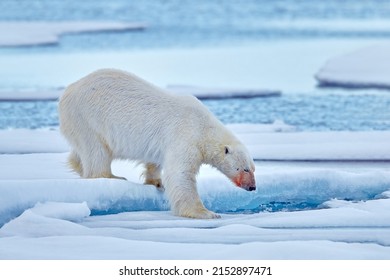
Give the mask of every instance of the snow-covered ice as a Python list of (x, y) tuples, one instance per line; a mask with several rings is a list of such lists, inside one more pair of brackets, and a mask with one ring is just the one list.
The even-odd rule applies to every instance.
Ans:
[(30, 90), (27, 89), (23, 90), (13, 90), (7, 91), (9, 90), (0, 91), (0, 101), (35, 101), (42, 100), (51, 101), (58, 100), (58, 99), (61, 95), (63, 93), (64, 89), (60, 89)]
[(179, 94), (193, 95), (200, 99), (212, 99), (237, 98), (264, 97), (277, 96), (281, 94), (281, 92), (275, 90), (257, 89), (242, 89), (206, 88), (192, 86), (180, 85), (168, 85), (167, 88), (169, 91), (174, 93)]
[(336, 86), (356, 88), (365, 88), (369, 87), (376, 88), (390, 88), (390, 78), (388, 73), (390, 72), (390, 64), (388, 63), (390, 59), (390, 43), (383, 43), (362, 48), (349, 53), (332, 58), (319, 70), (315, 76), (321, 86)]
[[(372, 226), (377, 220), (384, 221), (389, 220), (389, 199), (377, 202), (377, 207), (367, 207), (366, 203), (358, 203), (352, 207), (334, 208), (312, 211), (277, 213), (265, 213), (249, 215), (224, 215), (221, 220), (204, 221), (188, 220), (170, 216), (168, 212), (134, 212), (103, 216), (81, 217), (86, 208), (84, 203), (68, 205), (59, 202), (56, 208), (65, 212), (69, 206), (78, 209), (73, 217), (53, 218), (43, 211), (38, 214), (35, 206), (4, 226), (0, 231), (1, 237), (2, 258), (23, 259), (45, 259), (50, 258), (73, 259), (235, 259), (389, 259), (389, 225), (379, 228)], [(355, 221), (362, 217), (367, 221), (352, 225), (351, 216)], [(341, 227), (333, 225), (327, 226), (333, 222), (337, 224), (347, 224)], [(71, 222), (82, 218), (81, 222)], [(302, 220), (306, 226), (301, 228)], [(321, 225), (321, 220), (326, 222)], [(318, 225), (313, 227), (312, 223)]]
[(346, 131), (314, 132), (308, 132), (257, 133), (241, 133), (237, 135), (248, 147), (254, 158), (258, 160), (315, 160), (322, 161), (326, 160), (365, 161), (382, 161), (390, 159), (390, 145), (388, 145), (390, 138), (390, 132), (386, 131), (358, 131), (354, 132)]
[[(298, 160), (327, 161), (331, 160), (358, 161), (381, 161), (390, 160), (390, 132), (386, 131), (362, 131), (352, 132), (346, 131), (312, 132), (298, 132), (294, 127), (287, 125), (281, 121), (276, 121), (271, 125), (251, 124), (237, 124), (227, 125), (249, 149), (253, 157), (257, 160)], [(57, 152), (65, 152), (69, 150), (67, 143), (57, 130), (34, 130), (18, 129), (16, 130), (4, 130), (0, 131), (0, 153), (22, 153)]]
[[(2, 132), (0, 146), (13, 141), (14, 147), (3, 148), (0, 157), (0, 259), (390, 259), (390, 167), (388, 162), (342, 162), (342, 147), (356, 144), (356, 138), (342, 133), (338, 141), (324, 141), (321, 145), (336, 148), (333, 153), (334, 162), (256, 162), (257, 191), (250, 193), (236, 187), (219, 172), (207, 166), (202, 167), (198, 179), (199, 194), (207, 207), (222, 214), (222, 219), (212, 220), (196, 220), (176, 217), (171, 214), (165, 195), (151, 186), (142, 185), (140, 175), (141, 167), (125, 161), (113, 162), (113, 173), (127, 177), (128, 181), (109, 179), (80, 179), (66, 167), (67, 145), (54, 130), (46, 131), (11, 130)], [(292, 128), (277, 122), (272, 128), (253, 125), (233, 125), (229, 127), (250, 144), (251, 139), (260, 139), (267, 135), (272, 138), (300, 134)], [(367, 149), (369, 141), (379, 138), (378, 142), (366, 154), (368, 161), (371, 152), (373, 161), (382, 151), (387, 135), (359, 135), (366, 143), (356, 145), (362, 149)], [(288, 141), (278, 143), (274, 138), (269, 142), (280, 145), (280, 150), (273, 150), (276, 158), (289, 150)], [(24, 137), (31, 138), (31, 143), (17, 145)], [(323, 136), (312, 136), (318, 142)], [(306, 143), (295, 149), (301, 149)], [(255, 138), (247, 137), (249, 133)]]
[(78, 21), (48, 22), (19, 22), (0, 22), (0, 47), (28, 46), (35, 45), (40, 45), (55, 44), (59, 43), (60, 37), (65, 34), (75, 33), (92, 32), (117, 31), (122, 31), (141, 30), (147, 27), (142, 23), (103, 22), (95, 21), (89, 22), (84, 21), (76, 22)]
[(60, 134), (58, 130), (38, 130), (18, 129), (16, 130), (0, 130), (0, 154), (21, 153), (37, 153), (41, 152), (45, 153), (56, 152), (64, 152), (70, 150), (64, 138)]

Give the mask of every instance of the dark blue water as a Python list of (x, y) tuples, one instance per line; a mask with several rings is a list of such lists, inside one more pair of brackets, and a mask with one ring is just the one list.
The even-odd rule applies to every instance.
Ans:
[(353, 95), (343, 93), (337, 94), (329, 94), (319, 91), (320, 92), (309, 94), (287, 94), (280, 97), (258, 98), (254, 98), (249, 100), (241, 99), (228, 99), (223, 101), (213, 100), (205, 100), (204, 103), (210, 108), (213, 113), (226, 123), (262, 123), (267, 124), (272, 123), (276, 120), (282, 120), (287, 124), (297, 127), (299, 130), (318, 131), (325, 131), (329, 130), (340, 131), (344, 130), (353, 131), (386, 130), (390, 130), (390, 94), (364, 94), (364, 93)]
[[(390, 130), (390, 94), (375, 93), (354, 95), (346, 94), (326, 94), (318, 92), (311, 94), (288, 94), (276, 97), (241, 99), (211, 100), (202, 101), (223, 123), (254, 123), (269, 124), (277, 120), (282, 120), (286, 123), (294, 126), (301, 130), (314, 131), (343, 130), (358, 131), (381, 130)], [(11, 128), (29, 128), (33, 129), (58, 126), (57, 102), (38, 101), (40, 102), (0, 102), (0, 129)]]
[[(320, 22), (332, 22), (336, 20), (356, 20), (366, 22), (370, 27), (370, 20), (390, 20), (390, 1), (380, 0), (364, 1), (348, 0), (276, 0), (272, 1), (262, 0), (149, 0), (140, 1), (120, 0), (83, 0), (45, 0), (1, 0), (0, 5), (0, 21), (105, 21), (144, 22), (150, 26), (145, 31), (137, 32), (101, 33), (70, 35), (63, 36), (60, 45), (42, 47), (22, 48), (22, 51), (35, 52), (63, 52), (85, 50), (115, 49), (120, 50), (154, 48), (189, 47), (230, 45), (278, 39), (356, 38), (390, 38), (390, 31), (383, 30), (371, 31), (351, 29), (335, 28), (331, 30), (309, 25), (302, 28), (290, 28), (288, 21), (314, 20)], [(282, 28), (268, 25), (272, 22), (288, 22)], [(0, 51), (20, 51), (20, 49), (4, 49)]]

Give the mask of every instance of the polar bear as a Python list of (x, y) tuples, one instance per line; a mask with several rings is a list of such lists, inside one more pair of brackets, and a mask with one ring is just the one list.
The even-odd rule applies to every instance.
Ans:
[(59, 101), (60, 130), (71, 146), (69, 161), (71, 168), (85, 178), (120, 178), (111, 173), (111, 162), (115, 159), (133, 160), (145, 165), (145, 184), (152, 184), (161, 189), (163, 185), (174, 215), (193, 218), (218, 218), (219, 215), (206, 209), (198, 194), (196, 186), (196, 176), (202, 164), (208, 164), (218, 169), (239, 187), (249, 191), (256, 190), (254, 175), (255, 166), (252, 158), (244, 145), (194, 96), (178, 96), (165, 91), (132, 74), (120, 70), (110, 69), (103, 69), (94, 72), (68, 86)]

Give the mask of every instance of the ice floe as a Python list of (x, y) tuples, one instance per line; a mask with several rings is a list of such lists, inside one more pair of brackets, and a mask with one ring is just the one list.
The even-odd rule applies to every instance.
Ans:
[[(318, 132), (296, 131), (294, 127), (285, 124), (281, 121), (276, 121), (272, 124), (267, 125), (255, 124), (235, 124), (227, 125), (248, 148), (255, 160), (277, 160), (326, 161), (381, 161), (390, 160), (390, 147), (388, 144), (390, 140), (390, 132), (386, 131), (332, 131)], [(57, 130), (35, 130), (18, 129), (14, 130), (4, 130), (0, 131), (0, 153), (26, 153), (65, 152), (69, 150), (67, 143)]]
[[(221, 220), (204, 221), (190, 220), (170, 216), (165, 212), (136, 212), (113, 215), (86, 217), (83, 221), (75, 222), (34, 213), (36, 207), (32, 207), (0, 229), (1, 259), (388, 259), (390, 252), (389, 227), (385, 226), (376, 227), (379, 221), (384, 221), (390, 217), (383, 216), (383, 211), (373, 209), (361, 211), (350, 211), (346, 209), (327, 209), (312, 211), (277, 213), (264, 213), (249, 215), (224, 215)], [(366, 220), (373, 218), (373, 222), (359, 222), (357, 227), (351, 225), (351, 220), (356, 221), (362, 217)], [(84, 208), (83, 203), (69, 205), (75, 208)], [(59, 203), (56, 208), (64, 209), (65, 204)], [(307, 227), (302, 228), (302, 221)], [(344, 222), (349, 222), (345, 228)]]
[(233, 89), (225, 88), (227, 89), (221, 88), (205, 88), (192, 86), (178, 85), (168, 85), (167, 88), (169, 91), (174, 93), (179, 94), (193, 95), (200, 99), (210, 99), (233, 98), (243, 98), (260, 97), (279, 96), (282, 92), (274, 90), (258, 89)]
[[(114, 174), (125, 176), (129, 181), (110, 179), (81, 179), (69, 170), (66, 163), (68, 147), (56, 130), (15, 130), (1, 131), (0, 140), (0, 208), (0, 259), (390, 259), (390, 199), (390, 172), (388, 161), (372, 162), (376, 159), (384, 159), (389, 136), (387, 132), (347, 132), (317, 133), (299, 132), (279, 121), (270, 127), (251, 125), (230, 125), (231, 129), (255, 152), (267, 143), (274, 146), (273, 156), (280, 159), (291, 150), (301, 150), (301, 159), (308, 158), (315, 150), (310, 144), (326, 150), (330, 157), (324, 151), (322, 158), (334, 158), (334, 162), (305, 163), (293, 161), (256, 162), (256, 174), (257, 188), (256, 192), (247, 192), (236, 187), (218, 171), (208, 166), (202, 167), (197, 177), (199, 194), (206, 207), (221, 213), (222, 218), (215, 220), (195, 220), (172, 216), (166, 196), (154, 187), (142, 185), (141, 167), (127, 161), (115, 161), (112, 165)], [(351, 158), (360, 149), (369, 161), (365, 163), (344, 162), (344, 158)], [(347, 152), (349, 146), (355, 146), (356, 152)]]
[(384, 43), (371, 46), (365, 47), (331, 59), (319, 70), (315, 76), (318, 81), (320, 86), (337, 86), (351, 88), (390, 88), (390, 62), (390, 44)]
[(30, 46), (37, 45), (58, 44), (62, 35), (73, 33), (94, 32), (121, 31), (142, 30), (146, 28), (146, 25), (142, 23), (108, 22), (93, 21), (89, 22), (82, 21), (78, 22), (77, 21), (49, 22), (36, 22), (0, 22), (0, 47)]

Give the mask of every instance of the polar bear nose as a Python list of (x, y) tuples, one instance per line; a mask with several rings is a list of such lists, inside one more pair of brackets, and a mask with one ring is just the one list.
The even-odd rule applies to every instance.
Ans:
[(242, 188), (248, 191), (252, 191), (256, 190), (256, 185), (255, 181), (254, 174), (253, 172), (248, 170), (248, 172), (244, 170), (243, 170), (232, 180), (237, 186)]

